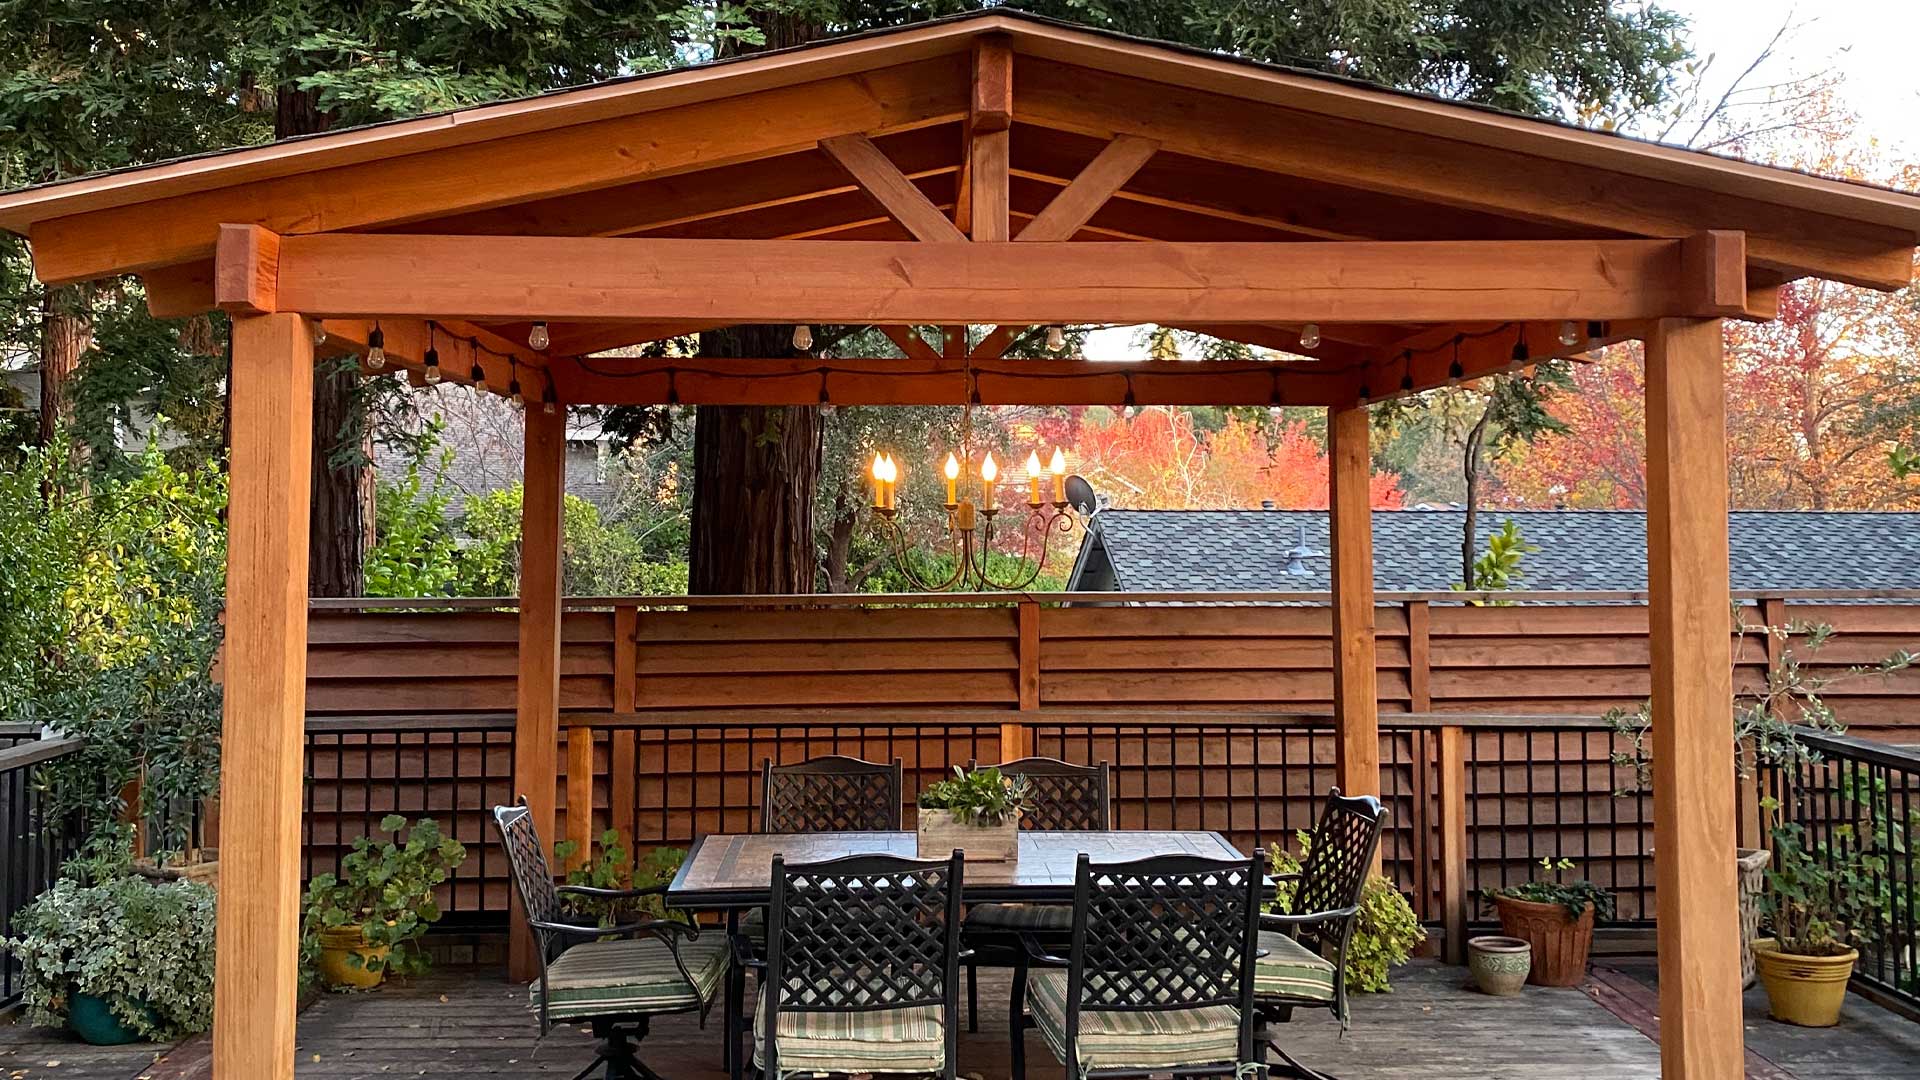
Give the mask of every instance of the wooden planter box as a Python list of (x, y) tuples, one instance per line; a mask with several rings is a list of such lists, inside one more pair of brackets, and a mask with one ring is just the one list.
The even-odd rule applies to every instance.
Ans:
[(955, 849), (962, 851), (965, 860), (999, 862), (1016, 860), (1017, 856), (1019, 822), (1016, 817), (998, 825), (962, 824), (954, 820), (951, 810), (918, 809), (917, 842), (918, 857), (922, 859), (947, 859)]

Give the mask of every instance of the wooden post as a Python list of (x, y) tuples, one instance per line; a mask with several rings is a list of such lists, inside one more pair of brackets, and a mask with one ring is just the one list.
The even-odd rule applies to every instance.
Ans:
[(1450, 725), (1440, 729), (1437, 759), (1442, 924), (1444, 928), (1444, 958), (1450, 964), (1464, 964), (1466, 959), (1465, 941), (1471, 900), (1468, 876), (1469, 836), (1466, 813), (1466, 732), (1459, 726)]
[[(565, 439), (565, 415), (530, 408), (525, 415), (523, 509), (519, 598), (519, 651), (514, 778), (517, 793), (525, 797), (532, 811), (532, 821), (543, 843), (555, 841), (559, 727), (558, 723)], [(534, 944), (516, 899), (511, 928), (510, 975), (518, 981), (537, 976)]]
[(235, 317), (232, 326), (230, 491), (223, 679), (222, 806), (239, 824), (221, 850), (213, 1044), (214, 1080), (292, 1080), (298, 969), (303, 733), (305, 689), (313, 354), (313, 325), (295, 314)]
[(1672, 1080), (1738, 1080), (1745, 1075), (1735, 858), (1734, 759), (1729, 730), (1732, 693), (1722, 328), (1718, 319), (1657, 321), (1646, 343), (1648, 543), (1652, 677), (1654, 798), (1662, 1075)]
[(591, 727), (567, 728), (566, 767), (566, 838), (574, 845), (572, 853), (561, 868), (568, 872), (591, 865), (593, 838), (594, 739)]
[(1328, 410), (1334, 661), (1334, 712), (1337, 726), (1336, 771), (1340, 788), (1345, 795), (1380, 794), (1379, 749), (1373, 568), (1369, 488), (1371, 466), (1367, 409), (1363, 407)]
[[(632, 851), (636, 811), (635, 772), (637, 749), (637, 733), (631, 728), (613, 730), (611, 737), (609, 759), (609, 827), (619, 834), (623, 846)], [(637, 650), (638, 608), (632, 605), (617, 605), (614, 612), (613, 659), (614, 683), (612, 700), (615, 713), (631, 713), (637, 710)]]
[(1430, 606), (1427, 600), (1406, 601), (1404, 607), (1408, 630), (1409, 672), (1409, 712), (1426, 713), (1432, 711), (1431, 689), (1430, 624)]
[(967, 168), (969, 183), (970, 237), (977, 242), (1003, 242), (1010, 239), (1010, 128), (1012, 113), (1012, 51), (1006, 39), (997, 36), (978, 39), (973, 50), (973, 89), (969, 117), (969, 160)]
[[(1017, 604), (1018, 709), (1023, 713), (1036, 712), (1040, 706), (1040, 654), (1039, 604), (1029, 600)], [(1030, 756), (1032, 752), (1032, 731), (1023, 720), (1003, 724), (1001, 732), (1001, 758), (1003, 762)]]

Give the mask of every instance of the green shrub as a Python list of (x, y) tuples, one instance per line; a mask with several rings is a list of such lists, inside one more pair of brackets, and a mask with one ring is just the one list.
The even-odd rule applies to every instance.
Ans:
[(917, 805), (922, 809), (949, 811), (959, 824), (1001, 825), (1011, 820), (1017, 821), (1023, 812), (1031, 808), (1026, 777), (1007, 778), (994, 766), (977, 767), (970, 772), (956, 764), (953, 768), (954, 777), (931, 784), (918, 795)]
[[(637, 867), (616, 830), (606, 830), (587, 865), (568, 870), (566, 884), (608, 889), (648, 888), (669, 882), (684, 863), (687, 852), (681, 848), (655, 847)], [(571, 916), (593, 918), (600, 927), (645, 919), (684, 918), (683, 913), (669, 911), (662, 896), (649, 896), (613, 901), (597, 898), (563, 895), (560, 899), (564, 911)], [(579, 846), (571, 839), (555, 843), (554, 862), (563, 865), (575, 855)]]
[(357, 838), (342, 862), (341, 875), (320, 874), (310, 882), (306, 899), (302, 943), (303, 970), (310, 974), (319, 952), (319, 930), (359, 925), (367, 945), (391, 947), (384, 964), (386, 971), (405, 975), (425, 970), (430, 960), (416, 943), (442, 914), (434, 898), (435, 891), (467, 857), (465, 846), (441, 835), (436, 822), (423, 818), (410, 825), (401, 815), (387, 815), (378, 828), (392, 839)]
[[(1405, 896), (1384, 875), (1372, 874), (1363, 888), (1358, 916), (1347, 952), (1346, 984), (1349, 991), (1390, 992), (1389, 970), (1407, 962), (1427, 937)], [(1277, 844), (1270, 845), (1267, 855), (1271, 874), (1298, 874), (1311, 845), (1310, 833), (1297, 833), (1302, 853), (1297, 857)], [(1271, 911), (1289, 911), (1298, 882), (1282, 881), (1276, 885), (1276, 899)]]
[(93, 885), (70, 875), (13, 917), (15, 936), (4, 943), (21, 962), (23, 994), (33, 1023), (63, 1027), (74, 994), (99, 996), (122, 1023), (148, 1040), (169, 1042), (211, 1027), (214, 979), (215, 893), (208, 885), (189, 881), (154, 883), (125, 871), (123, 858), (120, 872)]

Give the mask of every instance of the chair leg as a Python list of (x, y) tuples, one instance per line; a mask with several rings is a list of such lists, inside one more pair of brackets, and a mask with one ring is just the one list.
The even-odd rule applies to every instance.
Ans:
[(1008, 1009), (1010, 1028), (1010, 1080), (1025, 1080), (1025, 1013), (1028, 970), (1025, 963), (1017, 963), (1014, 970), (1012, 984), (1008, 1000)]
[(977, 964), (969, 963), (967, 971), (968, 1017), (968, 1031), (976, 1034), (979, 1030), (979, 1003), (977, 977), (978, 970)]
[(1294, 1080), (1338, 1080), (1329, 1075), (1310, 1068), (1302, 1064), (1288, 1054), (1275, 1043), (1269, 1039), (1266, 1045), (1268, 1050), (1280, 1059), (1280, 1065), (1269, 1065), (1268, 1073), (1269, 1077), (1282, 1077)]

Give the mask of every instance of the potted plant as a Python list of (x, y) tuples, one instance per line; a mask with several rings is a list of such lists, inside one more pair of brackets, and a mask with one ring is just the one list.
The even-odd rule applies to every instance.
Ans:
[(1774, 936), (1754, 940), (1753, 949), (1759, 977), (1766, 991), (1771, 1016), (1778, 1021), (1808, 1027), (1830, 1027), (1838, 1023), (1850, 977), (1859, 955), (1851, 943), (1876, 923), (1878, 894), (1875, 883), (1884, 877), (1887, 859), (1857, 841), (1851, 826), (1835, 826), (1832, 843), (1823, 841), (1809, 851), (1802, 825), (1787, 822), (1772, 830), (1776, 864), (1767, 871), (1767, 891), (1762, 904)]
[(1007, 861), (1017, 858), (1018, 827), (1022, 815), (1030, 806), (1025, 778), (1007, 778), (993, 766), (978, 767), (970, 771), (955, 765), (953, 778), (930, 784), (918, 797), (917, 849), (920, 858), (942, 858), (959, 849), (967, 859), (979, 861)]
[(69, 874), (13, 917), (14, 936), (3, 943), (21, 963), (23, 996), (33, 1023), (69, 1027), (86, 1042), (103, 1046), (146, 1040), (169, 1042), (210, 1028), (213, 1002), (215, 891), (203, 883), (186, 880), (156, 884), (131, 872), (129, 854), (122, 842), (115, 853), (102, 853), (70, 863)]
[[(1384, 874), (1371, 874), (1363, 887), (1358, 912), (1346, 954), (1346, 986), (1349, 991), (1390, 992), (1390, 970), (1407, 962), (1427, 937), (1404, 894)], [(1311, 833), (1302, 831), (1295, 833), (1302, 850), (1297, 858), (1277, 843), (1270, 845), (1267, 854), (1270, 872), (1276, 876), (1299, 874), (1310, 849)], [(1267, 910), (1290, 911), (1298, 880), (1277, 880), (1275, 886), (1275, 900)]]
[(1578, 985), (1585, 977), (1595, 919), (1615, 917), (1615, 903), (1612, 894), (1584, 879), (1567, 882), (1558, 879), (1575, 866), (1570, 859), (1541, 858), (1539, 865), (1547, 878), (1488, 890), (1485, 895), (1495, 910), (1506, 936), (1529, 943), (1532, 961), (1527, 981), (1535, 985), (1566, 987)]
[(307, 967), (332, 989), (369, 989), (378, 985), (389, 971), (408, 975), (425, 969), (429, 960), (416, 943), (442, 914), (434, 898), (435, 890), (466, 857), (466, 849), (457, 841), (442, 836), (434, 820), (422, 818), (410, 826), (401, 815), (387, 815), (378, 828), (390, 839), (357, 838), (342, 861), (340, 875), (322, 874), (311, 880), (306, 899), (302, 948)]

